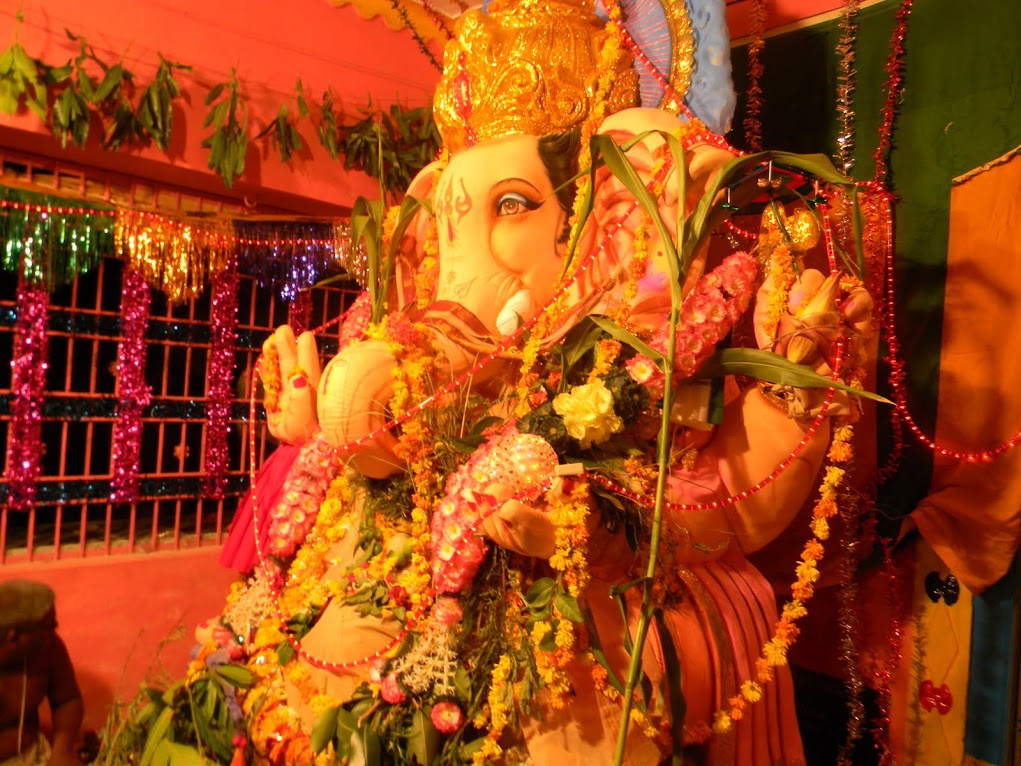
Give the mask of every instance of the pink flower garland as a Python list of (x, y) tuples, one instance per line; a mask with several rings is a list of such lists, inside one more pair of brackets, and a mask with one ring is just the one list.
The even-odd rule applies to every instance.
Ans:
[(8, 506), (11, 510), (26, 512), (32, 509), (36, 495), (36, 482), (40, 474), (41, 445), (40, 440), (43, 398), (46, 381), (48, 294), (44, 286), (30, 284), (19, 274), (13, 357), (11, 361), (12, 375), (11, 419), (7, 469), (8, 489)]
[(270, 512), (270, 523), (268, 553), (276, 558), (285, 559), (292, 555), (311, 529), (329, 486), (342, 469), (342, 463), (337, 452), (325, 439), (317, 435), (303, 445), (285, 480), (280, 499)]
[(151, 391), (145, 380), (145, 341), (151, 297), (150, 288), (138, 271), (125, 266), (122, 275), (121, 322), (122, 339), (118, 349), (117, 375), (119, 400), (113, 438), (111, 502), (132, 502), (137, 498), (139, 482), (138, 478), (142, 432), (142, 414), (151, 401)]
[(211, 292), (211, 315), (210, 319), (212, 342), (209, 363), (209, 387), (206, 404), (207, 424), (204, 461), (205, 475), (204, 490), (207, 497), (222, 499), (225, 493), (230, 459), (227, 437), (230, 428), (232, 403), (234, 399), (235, 347), (237, 335), (238, 276), (236, 258), (231, 258), (223, 271), (214, 277)]
[(542, 491), (545, 480), (551, 477), (558, 463), (557, 455), (550, 445), (537, 435), (519, 433), (514, 424), (509, 424), (447, 479), (445, 496), (437, 504), (433, 514), (430, 541), (434, 588), (437, 593), (459, 593), (471, 582), (488, 549), (488, 542), (475, 533), (482, 522), (503, 504), (483, 490), (493, 483), (500, 483), (514, 492), (517, 499), (532, 499)]
[[(746, 252), (739, 252), (729, 256), (715, 269), (699, 281), (684, 300), (678, 322), (675, 346), (674, 371), (679, 379), (689, 378), (714, 351), (718, 343), (724, 339), (749, 306), (758, 272), (757, 260)], [(662, 396), (664, 379), (662, 370), (648, 357), (639, 354), (627, 362), (626, 367), (631, 377), (651, 390), (654, 395)], [(648, 345), (665, 355), (668, 349), (669, 325), (665, 324), (652, 338)]]

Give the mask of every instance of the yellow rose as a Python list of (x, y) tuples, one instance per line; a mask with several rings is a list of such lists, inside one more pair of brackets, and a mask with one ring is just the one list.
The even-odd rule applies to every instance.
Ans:
[(623, 430), (623, 421), (615, 414), (613, 406), (613, 396), (600, 378), (595, 381), (573, 388), (568, 392), (558, 395), (553, 402), (553, 408), (563, 419), (568, 434), (579, 441), (582, 448), (587, 448), (593, 444), (606, 441), (613, 434)]

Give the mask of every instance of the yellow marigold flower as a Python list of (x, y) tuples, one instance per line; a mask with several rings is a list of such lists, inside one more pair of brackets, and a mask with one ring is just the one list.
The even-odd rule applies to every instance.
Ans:
[(839, 485), (843, 480), (846, 473), (844, 469), (834, 466), (828, 466), (825, 473), (824, 484), (828, 486), (835, 487)]
[(801, 630), (791, 622), (781, 620), (776, 627), (776, 639), (784, 643), (789, 646), (795, 641)]
[(572, 648), (575, 642), (575, 637), (572, 623), (566, 619), (562, 619), (559, 623), (555, 638), (555, 643), (558, 648), (563, 649), (568, 649)]
[(724, 734), (730, 731), (733, 725), (733, 721), (729, 714), (725, 711), (720, 710), (715, 713), (712, 727), (714, 732), (718, 734)]
[(804, 602), (809, 600), (814, 593), (814, 588), (812, 584), (798, 581), (792, 587), (792, 594), (795, 599)]
[(819, 571), (813, 562), (804, 561), (798, 564), (796, 568), (796, 575), (800, 583), (813, 583), (817, 582), (820, 576)]
[(791, 621), (799, 619), (807, 614), (807, 609), (798, 601), (791, 601), (786, 603), (782, 611), (782, 618)]
[(828, 497), (824, 496), (816, 503), (813, 509), (813, 516), (819, 518), (829, 518), (835, 515), (840, 510), (832, 496)]
[(770, 664), (777, 667), (785, 665), (787, 660), (787, 645), (775, 638), (765, 644), (763, 648), (763, 655)]
[(853, 449), (849, 443), (834, 440), (831, 444), (826, 457), (833, 462), (845, 463), (850, 461), (853, 457)]
[(801, 559), (805, 561), (813, 561), (818, 562), (824, 555), (824, 548), (819, 541), (814, 539), (807, 542), (801, 554)]
[(811, 520), (810, 527), (814, 535), (820, 540), (826, 540), (829, 536), (829, 527), (826, 518), (818, 517)]
[(758, 683), (749, 680), (744, 682), (741, 687), (741, 694), (744, 699), (751, 703), (755, 703), (762, 699), (763, 691), (762, 687)]
[(503, 749), (493, 737), (487, 737), (481, 748), (473, 754), (473, 758), (472, 762), (473, 766), (482, 766), (498, 762), (503, 753)]
[(532, 640), (537, 646), (551, 630), (551, 626), (548, 621), (540, 620), (533, 624), (531, 635)]

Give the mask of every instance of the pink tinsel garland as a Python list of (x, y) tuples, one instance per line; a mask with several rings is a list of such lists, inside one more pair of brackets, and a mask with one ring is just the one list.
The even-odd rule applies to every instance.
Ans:
[(210, 322), (211, 326), (212, 345), (209, 362), (209, 386), (206, 405), (207, 421), (204, 462), (205, 478), (204, 492), (207, 497), (218, 499), (223, 498), (227, 485), (227, 475), (229, 467), (229, 450), (227, 438), (230, 427), (232, 402), (234, 398), (235, 348), (237, 335), (238, 277), (236, 259), (232, 258), (225, 269), (213, 279)]
[(145, 380), (145, 342), (151, 298), (150, 288), (138, 271), (125, 267), (122, 277), (121, 320), (122, 339), (118, 351), (117, 372), (119, 401), (113, 439), (111, 502), (132, 502), (137, 499), (139, 483), (138, 479), (142, 433), (142, 414), (151, 401), (151, 391)]
[(48, 296), (45, 286), (30, 284), (19, 274), (13, 358), (11, 362), (12, 374), (11, 418), (7, 473), (8, 485), (8, 505), (11, 510), (27, 512), (31, 509), (36, 497), (36, 482), (40, 474), (40, 462), (42, 447), (40, 442), (43, 396), (46, 380)]

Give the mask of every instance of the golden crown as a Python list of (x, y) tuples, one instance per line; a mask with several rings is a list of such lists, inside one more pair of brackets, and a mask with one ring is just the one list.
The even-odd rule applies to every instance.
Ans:
[(519, 133), (541, 136), (568, 130), (581, 124), (594, 111), (600, 73), (608, 68), (613, 74), (607, 93), (603, 94), (606, 116), (638, 103), (638, 78), (632, 67), (632, 53), (622, 49), (611, 49), (610, 61), (601, 61), (607, 32), (604, 24), (594, 14), (591, 0), (492, 0), (487, 13), (472, 10), (458, 19), (455, 39), (447, 44), (444, 54), (444, 70), (434, 98), (434, 116), (445, 145), (452, 153), (483, 140)]

